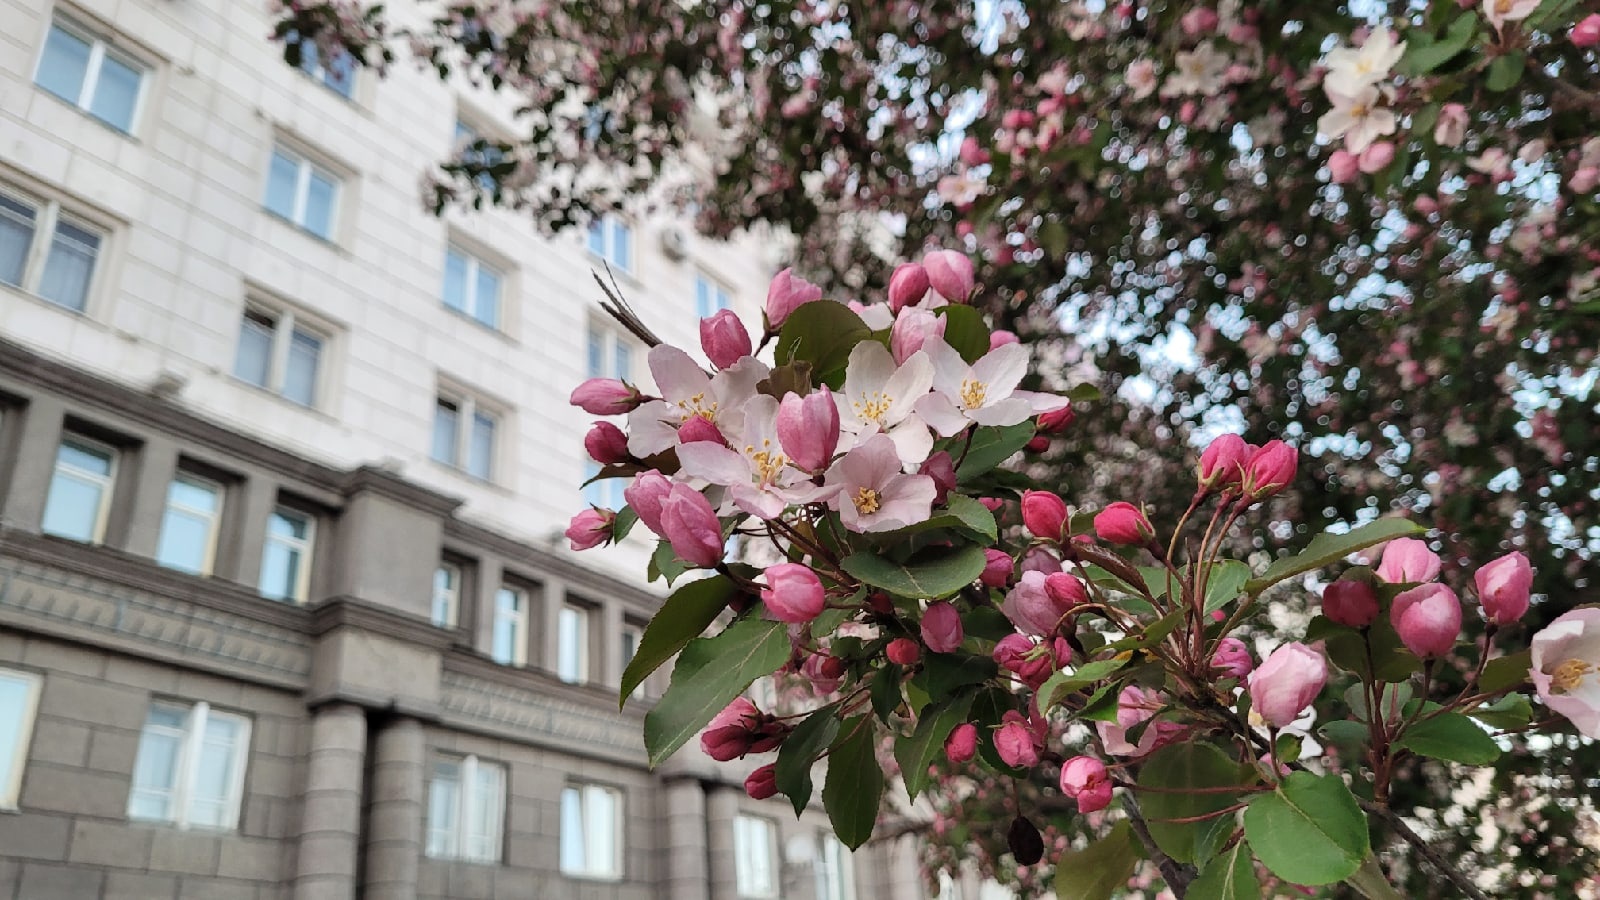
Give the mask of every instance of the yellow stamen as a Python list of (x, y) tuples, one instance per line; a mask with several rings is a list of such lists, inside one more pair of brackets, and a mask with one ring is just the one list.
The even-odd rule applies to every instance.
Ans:
[(680, 425), (694, 417), (699, 416), (715, 424), (719, 405), (716, 401), (706, 402), (704, 391), (676, 404), (680, 411)]
[(875, 513), (880, 507), (880, 495), (876, 490), (865, 487), (860, 487), (852, 499), (858, 513), (865, 515)]
[(876, 424), (880, 427), (885, 427), (884, 419), (894, 399), (879, 392), (874, 392), (870, 394), (863, 394), (860, 400), (852, 401), (852, 406), (857, 418)]
[(1358, 103), (1351, 106), (1350, 111), (1350, 115), (1354, 118), (1359, 119), (1367, 117), (1369, 113), (1369, 108), (1367, 105)]
[(779, 473), (789, 462), (786, 456), (780, 452), (771, 449), (772, 439), (764, 439), (760, 450), (748, 443), (744, 448), (744, 453), (751, 461), (761, 482), (765, 484), (773, 482)]
[(1507, 15), (1512, 10), (1513, 0), (1496, 0), (1495, 8), (1497, 13), (1502, 16)]
[(1570, 658), (1559, 663), (1551, 673), (1553, 691), (1557, 693), (1571, 693), (1577, 689), (1585, 676), (1592, 673), (1600, 672), (1600, 666), (1574, 658)]
[(964, 380), (960, 392), (960, 397), (964, 408), (970, 410), (982, 407), (985, 401), (987, 388), (986, 384), (969, 378)]

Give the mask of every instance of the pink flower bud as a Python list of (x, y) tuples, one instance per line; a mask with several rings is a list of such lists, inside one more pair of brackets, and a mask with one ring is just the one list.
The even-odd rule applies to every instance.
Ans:
[(1141, 510), (1130, 503), (1119, 501), (1108, 505), (1093, 518), (1094, 529), (1100, 538), (1114, 544), (1131, 545), (1142, 544), (1154, 537), (1154, 528)]
[(1244, 491), (1251, 499), (1258, 500), (1277, 494), (1293, 481), (1297, 471), (1298, 459), (1297, 451), (1280, 440), (1272, 440), (1253, 451), (1245, 466), (1243, 485)]
[(949, 453), (941, 450), (930, 455), (919, 468), (918, 473), (933, 479), (936, 489), (934, 505), (944, 505), (947, 501), (949, 492), (957, 486), (954, 462)]
[(1059, 780), (1061, 792), (1075, 801), (1081, 813), (1097, 812), (1110, 804), (1113, 787), (1107, 768), (1103, 762), (1088, 756), (1076, 756), (1066, 761), (1062, 767)]
[(1080, 578), (1065, 572), (1057, 572), (1045, 576), (1045, 589), (1048, 596), (1058, 609), (1069, 611), (1076, 607), (1089, 601), (1089, 597), (1086, 585)]
[(1369, 174), (1374, 174), (1381, 171), (1393, 162), (1396, 154), (1394, 143), (1387, 141), (1379, 141), (1369, 145), (1359, 156), (1359, 167), (1362, 172)]
[(1600, 43), (1600, 12), (1589, 15), (1576, 23), (1570, 34), (1570, 39), (1575, 46), (1582, 48), (1593, 47)]
[(897, 313), (909, 306), (914, 306), (921, 301), (929, 289), (928, 273), (922, 265), (912, 262), (905, 262), (897, 266), (890, 278), (888, 289), (888, 296), (891, 309)]
[(996, 732), (994, 736), (995, 749), (1003, 762), (1010, 766), (1020, 768), (1030, 768), (1039, 763), (1039, 754), (1032, 737), (1019, 715), (1018, 719), (1005, 722)]
[(1240, 639), (1227, 637), (1220, 640), (1212, 658), (1212, 669), (1224, 675), (1238, 679), (1245, 678), (1254, 668), (1254, 661), (1247, 647)]
[(964, 628), (958, 611), (950, 602), (936, 602), (929, 605), (923, 614), (920, 625), (922, 639), (929, 649), (938, 653), (949, 653), (958, 650), (964, 639)]
[(997, 513), (1004, 507), (1005, 503), (1003, 499), (995, 497), (980, 497), (977, 501), (992, 513)]
[(1328, 677), (1326, 661), (1320, 653), (1301, 643), (1293, 642), (1280, 646), (1249, 674), (1247, 682), (1252, 701), (1251, 709), (1270, 725), (1277, 728), (1287, 727), (1312, 703), (1325, 685)]
[(1062, 571), (1061, 561), (1049, 550), (1042, 546), (1034, 545), (1024, 551), (1019, 564), (1019, 571), (1023, 573), (1034, 571), (1040, 572), (1047, 575)]
[(797, 563), (782, 563), (768, 567), (765, 571), (766, 582), (761, 591), (761, 599), (773, 618), (791, 624), (804, 624), (814, 619), (822, 612), (825, 602), (825, 591), (818, 576), (810, 567)]
[(752, 338), (733, 310), (723, 309), (701, 320), (699, 325), (701, 345), (707, 357), (718, 369), (727, 369), (753, 352)]
[(1054, 670), (1052, 655), (1049, 649), (1039, 646), (1023, 634), (1008, 634), (997, 643), (993, 655), (995, 662), (1002, 668), (1016, 675), (1025, 683), (1032, 685), (1042, 684)]
[(1452, 650), (1461, 628), (1462, 614), (1460, 603), (1455, 593), (1445, 585), (1432, 583), (1422, 585), (1402, 593), (1396, 597), (1391, 608), (1391, 621), (1402, 642), (1412, 653), (1425, 658), (1444, 655)]
[(801, 669), (802, 675), (810, 681), (814, 693), (819, 696), (831, 694), (839, 688), (845, 669), (844, 661), (823, 653), (815, 653), (806, 657)]
[(964, 138), (959, 150), (960, 159), (968, 166), (979, 166), (990, 162), (990, 153), (982, 148), (975, 136), (968, 135)]
[(670, 492), (673, 483), (659, 471), (652, 469), (637, 475), (634, 480), (624, 491), (624, 499), (643, 524), (658, 536), (664, 537), (661, 521), (661, 513), (662, 503)]
[(1328, 165), (1332, 182), (1336, 184), (1346, 184), (1354, 180), (1359, 171), (1359, 160), (1357, 156), (1344, 149), (1339, 149), (1332, 152), (1328, 159)]
[(1061, 542), (1068, 537), (1069, 508), (1061, 497), (1049, 491), (1025, 490), (1021, 500), (1021, 513), (1023, 522), (1028, 531), (1036, 537), (1053, 542)]
[(1018, 336), (1009, 330), (998, 329), (991, 332), (989, 343), (989, 347), (991, 351), (1005, 345), (1021, 343)]
[(698, 568), (711, 568), (723, 559), (724, 543), (720, 523), (714, 510), (704, 495), (685, 484), (676, 483), (661, 504), (660, 520), (663, 536), (669, 541), (675, 554), (684, 561)]
[(623, 463), (629, 459), (626, 434), (619, 428), (610, 422), (595, 422), (585, 436), (584, 441), (585, 448), (593, 460), (603, 465)]
[(1050, 447), (1050, 440), (1047, 435), (1039, 434), (1027, 441), (1024, 448), (1027, 452), (1035, 454), (1042, 453)]
[(744, 785), (747, 795), (754, 800), (765, 800), (777, 795), (777, 787), (775, 781), (775, 762), (757, 768), (746, 778)]
[(1411, 538), (1398, 538), (1385, 545), (1379, 566), (1376, 571), (1378, 577), (1387, 583), (1394, 584), (1430, 582), (1438, 577), (1441, 567), (1441, 560), (1422, 540)]
[[(1007, 595), (1002, 605), (1002, 610), (1009, 620), (1023, 633), (1038, 636), (1049, 636), (1056, 632), (1064, 619), (1078, 603), (1073, 601), (1074, 593), (1067, 587), (1062, 595), (1067, 602), (1058, 602), (1047, 587), (1048, 579), (1057, 576), (1075, 581), (1072, 576), (1057, 572), (1050, 576), (1038, 571), (1024, 572), (1018, 584)], [(1066, 586), (1057, 586), (1059, 590)]]
[(590, 378), (579, 384), (568, 399), (571, 405), (576, 406), (593, 415), (617, 415), (627, 413), (641, 404), (642, 396), (638, 390), (617, 379), (601, 378)]
[(1202, 453), (1198, 470), (1198, 479), (1202, 489), (1226, 489), (1240, 485), (1244, 476), (1244, 467), (1255, 449), (1237, 434), (1223, 434), (1213, 440)]
[(773, 330), (779, 329), (795, 309), (807, 303), (822, 299), (822, 289), (794, 275), (792, 268), (785, 268), (776, 275), (770, 283), (765, 309), (765, 313), (769, 328)]
[(737, 697), (714, 717), (701, 734), (700, 740), (702, 750), (715, 761), (724, 762), (744, 756), (751, 751), (756, 735), (756, 729), (764, 718), (759, 709), (747, 697)]
[(1014, 563), (1010, 555), (1004, 551), (990, 548), (984, 551), (986, 559), (985, 568), (979, 579), (980, 583), (988, 587), (1004, 587), (1010, 582), (1014, 568)]
[(1220, 20), (1217, 12), (1208, 7), (1197, 7), (1184, 14), (1180, 20), (1180, 26), (1185, 34), (1191, 36), (1197, 36), (1209, 33), (1216, 29)]
[(1519, 552), (1511, 552), (1479, 568), (1475, 574), (1475, 582), (1486, 620), (1497, 625), (1506, 625), (1518, 621), (1526, 612), (1529, 606), (1533, 575), (1527, 556)]
[(930, 341), (943, 339), (947, 322), (946, 318), (919, 307), (907, 307), (900, 312), (891, 329), (890, 349), (896, 364), (902, 364)]
[(977, 729), (973, 724), (964, 722), (954, 727), (944, 742), (944, 748), (947, 759), (953, 763), (964, 763), (971, 760), (976, 755), (977, 737)]
[(1434, 140), (1444, 147), (1457, 147), (1464, 141), (1470, 120), (1470, 115), (1462, 103), (1447, 103), (1442, 106), (1434, 128)]
[(587, 550), (607, 542), (611, 537), (616, 514), (609, 510), (589, 508), (580, 512), (573, 517), (565, 533), (572, 550), (577, 551)]
[(1577, 169), (1568, 180), (1568, 187), (1574, 194), (1588, 194), (1594, 191), (1596, 187), (1600, 185), (1600, 167), (1592, 166), (1584, 166)]
[(962, 253), (952, 250), (938, 250), (928, 253), (923, 260), (923, 265), (928, 275), (930, 287), (941, 296), (952, 303), (966, 303), (970, 298), (974, 288), (974, 270), (971, 261)]
[(840, 435), (840, 422), (838, 409), (833, 396), (828, 388), (824, 387), (803, 397), (792, 393), (785, 395), (780, 404), (776, 420), (776, 430), (781, 447), (793, 465), (805, 471), (815, 472), (825, 469), (832, 460)]
[(1070, 403), (1055, 410), (1042, 413), (1036, 418), (1037, 427), (1040, 432), (1050, 434), (1058, 434), (1066, 430), (1075, 421), (1075, 415)]
[(904, 666), (914, 665), (920, 659), (920, 648), (916, 641), (910, 638), (901, 637), (890, 641), (886, 648), (886, 655), (889, 660), (897, 665)]
[(1349, 580), (1339, 580), (1330, 584), (1324, 589), (1322, 601), (1324, 615), (1333, 622), (1353, 628), (1363, 628), (1375, 621), (1380, 611), (1379, 601), (1372, 586), (1364, 582)]
[(727, 446), (727, 441), (725, 437), (713, 422), (705, 417), (696, 415), (690, 417), (680, 425), (677, 431), (678, 440), (680, 444), (690, 444), (700, 442), (708, 442)]

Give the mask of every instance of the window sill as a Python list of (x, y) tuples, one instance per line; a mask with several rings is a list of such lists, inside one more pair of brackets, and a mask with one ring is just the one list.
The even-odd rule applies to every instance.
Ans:
[(263, 205), (261, 209), (270, 220), (287, 226), (295, 232), (316, 242), (341, 255), (348, 255), (347, 251), (333, 238), (319, 234), (268, 208)]
[[(0, 282), (0, 292), (10, 293), (38, 304), (42, 304), (48, 308), (86, 320), (91, 320), (87, 310), (92, 297), (86, 300), (84, 309), (75, 309), (8, 282)], [(94, 294), (94, 285), (91, 279), (90, 294)]]
[(429, 455), (426, 459), (429, 464), (440, 471), (450, 474), (466, 482), (504, 496), (513, 496), (511, 489), (496, 481), (477, 476), (457, 466), (443, 462)]
[(468, 858), (425, 855), (424, 859), (431, 862), (454, 865), (467, 865), (487, 867), (503, 867), (505, 863), (501, 860), (489, 860)]
[(457, 309), (441, 302), (440, 307), (453, 317), (471, 324), (481, 331), (486, 332), (513, 345), (518, 343), (505, 327), (503, 322), (500, 326), (490, 325), (462, 310)]
[[(125, 130), (85, 109), (73, 102), (34, 82), (33, 86), (38, 92), (67, 107), (86, 119), (91, 121), (115, 135), (136, 144), (142, 143), (138, 137), (133, 134), (131, 130)], [(137, 118), (140, 104), (136, 103), (135, 110), (135, 118)], [(144, 86), (141, 80), (141, 93)]]
[(279, 392), (247, 380), (238, 376), (230, 371), (226, 373), (229, 379), (233, 384), (247, 389), (262, 396), (267, 397), (288, 408), (309, 414), (330, 423), (338, 423), (335, 418), (318, 407), (306, 405), (287, 397)]
[(621, 883), (624, 879), (620, 873), (592, 873), (561, 870), (560, 875), (568, 880), (604, 883)]

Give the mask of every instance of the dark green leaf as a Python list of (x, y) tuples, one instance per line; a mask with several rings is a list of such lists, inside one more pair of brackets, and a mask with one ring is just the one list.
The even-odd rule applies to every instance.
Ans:
[(1074, 404), (1095, 402), (1103, 398), (1103, 392), (1095, 385), (1085, 383), (1077, 385), (1062, 394), (1070, 399)]
[[(1409, 38), (1407, 51), (1398, 67), (1406, 74), (1414, 77), (1428, 74), (1451, 60), (1472, 45), (1476, 35), (1477, 17), (1473, 12), (1462, 12), (1450, 25), (1445, 35), (1438, 41), (1419, 42)], [(1431, 123), (1417, 127), (1417, 132), (1424, 132), (1431, 128)]]
[(962, 457), (959, 448), (951, 451), (961, 461), (957, 469), (958, 482), (964, 483), (996, 467), (1021, 450), (1035, 434), (1035, 424), (1030, 420), (1011, 426), (979, 427), (974, 431), (972, 440)]
[(1324, 568), (1342, 560), (1351, 553), (1397, 538), (1419, 534), (1426, 530), (1420, 526), (1407, 520), (1386, 518), (1377, 520), (1344, 533), (1325, 533), (1314, 538), (1308, 547), (1297, 555), (1277, 560), (1259, 577), (1248, 582), (1243, 589), (1248, 593), (1258, 595), (1266, 588), (1292, 577)]
[(798, 817), (810, 802), (813, 789), (811, 774), (813, 764), (819, 755), (833, 742), (839, 731), (838, 711), (836, 706), (830, 705), (813, 713), (797, 726), (780, 747), (775, 764), (775, 783), (779, 791), (789, 798)]
[(1116, 682), (1108, 682), (1097, 689), (1086, 701), (1082, 709), (1077, 712), (1076, 716), (1094, 721), (1117, 722), (1119, 689)]
[(835, 836), (851, 850), (857, 849), (869, 839), (873, 830), (885, 784), (884, 776), (875, 755), (875, 730), (871, 722), (864, 717), (858, 717), (843, 723), (841, 729), (847, 736), (835, 745), (830, 755), (822, 796)]
[(1516, 653), (1494, 659), (1487, 663), (1478, 682), (1479, 689), (1490, 693), (1525, 684), (1529, 679), (1529, 673), (1531, 669), (1531, 649), (1525, 649)]
[(952, 654), (928, 654), (923, 657), (923, 669), (914, 677), (913, 682), (920, 686), (934, 702), (941, 701), (951, 696), (961, 687), (984, 683), (998, 674), (998, 667), (992, 658), (984, 655)]
[(1319, 776), (1299, 770), (1290, 774), (1273, 792), (1256, 795), (1244, 812), (1245, 834), (1257, 857), (1278, 877), (1297, 884), (1320, 885), (1341, 881), (1355, 873), (1370, 851), (1367, 820), (1339, 775)]
[(1071, 672), (1059, 670), (1051, 675), (1041, 686), (1037, 693), (1041, 704), (1041, 711), (1052, 709), (1066, 697), (1077, 691), (1095, 684), (1117, 672), (1129, 662), (1132, 657), (1119, 657), (1110, 659), (1096, 660), (1084, 663)]
[(974, 307), (958, 304), (950, 304), (938, 310), (946, 319), (944, 340), (952, 348), (970, 365), (989, 352), (990, 333), (981, 313)]
[(1492, 737), (1468, 717), (1458, 713), (1446, 712), (1416, 722), (1404, 731), (1396, 745), (1422, 756), (1473, 765), (1486, 765), (1498, 758), (1500, 752)]
[(1526, 63), (1526, 56), (1520, 52), (1514, 52), (1493, 58), (1487, 70), (1486, 88), (1493, 92), (1505, 91), (1515, 86), (1522, 76)]
[(624, 506), (617, 514), (612, 524), (611, 535), (611, 542), (616, 543), (624, 539), (638, 520), (637, 514), (628, 506)]
[(1209, 823), (1161, 821), (1200, 816), (1227, 808), (1237, 802), (1238, 794), (1224, 791), (1193, 793), (1192, 789), (1221, 788), (1240, 784), (1239, 765), (1214, 745), (1200, 742), (1186, 742), (1171, 745), (1155, 752), (1140, 767), (1138, 783), (1145, 790), (1139, 797), (1154, 843), (1172, 858), (1183, 863), (1204, 862), (1196, 858), (1196, 841)]
[(1221, 608), (1238, 597), (1250, 577), (1250, 569), (1245, 563), (1234, 560), (1223, 560), (1210, 568), (1206, 577), (1205, 592), (1206, 596), (1205, 609), (1207, 613)]
[(1524, 727), (1532, 720), (1533, 710), (1528, 698), (1519, 694), (1509, 694), (1495, 701), (1468, 712), (1469, 716), (1496, 729), (1510, 729)]
[(1225, 852), (1211, 860), (1204, 868), (1185, 894), (1186, 900), (1260, 900), (1261, 890), (1247, 841), (1241, 839)]
[(738, 587), (726, 576), (718, 575), (686, 584), (668, 597), (646, 627), (633, 657), (622, 674), (619, 701), (619, 709), (640, 683), (691, 641), (701, 636), (716, 618), (739, 593)]
[(901, 674), (896, 666), (883, 666), (874, 676), (869, 687), (869, 695), (874, 712), (880, 720), (888, 724), (890, 717), (900, 705), (903, 699), (901, 688)]
[(895, 754), (909, 798), (914, 801), (930, 780), (929, 767), (942, 753), (945, 740), (956, 726), (966, 721), (968, 712), (972, 704), (973, 695), (970, 691), (958, 695), (943, 703), (933, 704), (921, 711), (917, 727), (912, 735), (896, 738)]
[(982, 547), (966, 545), (958, 548), (937, 548), (921, 554), (914, 560), (902, 565), (871, 553), (858, 553), (845, 558), (841, 565), (847, 573), (862, 582), (908, 598), (921, 599), (936, 599), (952, 595), (976, 580), (983, 571), (986, 560)]
[(1062, 854), (1056, 862), (1055, 887), (1057, 900), (1109, 900), (1117, 892), (1123, 889), (1143, 854), (1126, 820), (1118, 820), (1105, 837), (1080, 850), (1073, 850)]
[(1349, 720), (1336, 720), (1323, 723), (1317, 730), (1329, 741), (1342, 747), (1354, 747), (1363, 745), (1370, 740), (1371, 733), (1368, 725), (1363, 723)]
[(648, 566), (648, 580), (653, 581), (663, 577), (669, 586), (692, 568), (677, 557), (669, 542), (663, 539), (658, 541)]
[(774, 360), (781, 367), (797, 360), (810, 363), (816, 380), (835, 388), (842, 384), (844, 370), (851, 350), (872, 333), (866, 324), (844, 304), (824, 299), (801, 305), (790, 314), (781, 329), (774, 350)]
[(691, 640), (680, 654), (667, 692), (645, 717), (644, 736), (651, 768), (666, 760), (759, 677), (773, 673), (789, 659), (791, 647), (785, 623), (750, 617), (734, 623), (716, 637)]

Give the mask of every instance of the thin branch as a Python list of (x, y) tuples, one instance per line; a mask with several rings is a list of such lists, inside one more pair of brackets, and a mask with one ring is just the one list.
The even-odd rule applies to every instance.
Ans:
[(1419, 855), (1458, 889), (1463, 896), (1475, 900), (1488, 900), (1487, 896), (1468, 878), (1435, 850), (1405, 822), (1403, 818), (1384, 805), (1358, 798), (1361, 807), (1368, 813), (1383, 819), (1400, 837), (1413, 846)]
[(591, 270), (592, 276), (607, 297), (600, 304), (603, 310), (648, 347), (659, 346), (664, 342), (645, 325), (622, 295), (622, 291), (608, 265), (605, 267), (612, 282), (608, 285), (598, 272)]
[(1131, 826), (1145, 847), (1152, 861), (1156, 863), (1168, 886), (1176, 897), (1183, 899), (1191, 883), (1198, 873), (1194, 867), (1178, 863), (1159, 849), (1155, 842), (1136, 800), (1131, 793), (1123, 793), (1123, 806), (1128, 815)]

